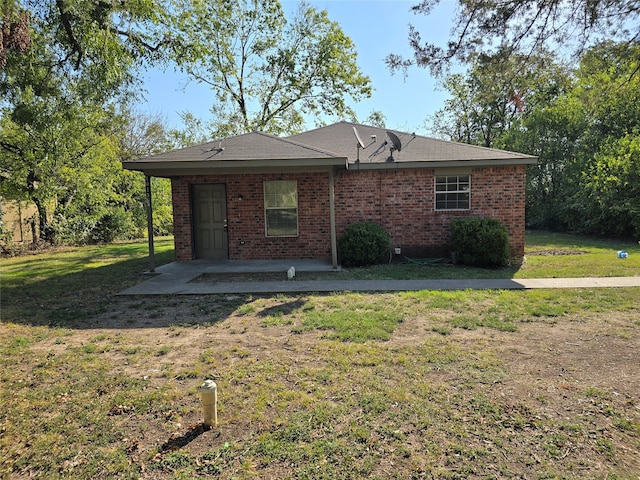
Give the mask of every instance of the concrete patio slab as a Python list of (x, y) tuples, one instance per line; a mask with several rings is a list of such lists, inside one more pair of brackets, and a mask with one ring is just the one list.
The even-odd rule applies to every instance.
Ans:
[[(209, 287), (216, 285), (211, 283), (190, 283), (200, 275), (207, 274), (256, 273), (282, 272), (283, 281), (286, 277), (286, 271), (293, 266), (297, 272), (331, 272), (335, 270), (330, 263), (319, 260), (307, 259), (298, 260), (255, 260), (247, 261), (225, 260), (196, 260), (188, 262), (172, 262), (156, 268), (154, 274), (149, 279), (118, 294), (121, 295), (149, 295), (227, 293), (218, 291), (220, 286), (212, 291)], [(280, 282), (257, 282), (270, 284)], [(235, 286), (243, 284), (238, 282)]]
[[(436, 290), (497, 289), (512, 290), (562, 288), (599, 288), (640, 287), (640, 276), (628, 277), (604, 277), (516, 279), (413, 280), (286, 280), (286, 272), (293, 265), (297, 272), (330, 272), (334, 270), (330, 264), (315, 260), (209, 261), (198, 260), (190, 262), (175, 262), (156, 268), (156, 275), (137, 285), (120, 292), (119, 295), (195, 295), (218, 294), (264, 294), (347, 291), (403, 291)], [(194, 279), (203, 274), (238, 273), (256, 273), (259, 272), (282, 272), (282, 281), (214, 282), (193, 282)]]

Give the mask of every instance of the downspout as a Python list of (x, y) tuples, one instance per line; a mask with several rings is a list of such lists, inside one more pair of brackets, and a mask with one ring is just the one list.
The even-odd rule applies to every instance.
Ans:
[(335, 211), (334, 188), (334, 170), (335, 169), (331, 168), (329, 174), (329, 191), (330, 213), (330, 225), (331, 245), (332, 265), (334, 270), (337, 270), (338, 266), (337, 261), (337, 249), (336, 234)]
[(149, 260), (150, 266), (149, 270), (151, 273), (155, 272), (154, 238), (153, 223), (152, 204), (152, 200), (151, 181), (150, 176), (145, 174), (146, 205), (147, 216), (148, 238)]

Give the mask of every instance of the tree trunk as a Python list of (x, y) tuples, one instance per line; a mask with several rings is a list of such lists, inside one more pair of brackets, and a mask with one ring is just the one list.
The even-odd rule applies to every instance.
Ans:
[(36, 206), (38, 214), (38, 221), (39, 239), (43, 241), (51, 241), (49, 229), (48, 230), (47, 211), (46, 207), (44, 204), (36, 195), (32, 195), (31, 199)]

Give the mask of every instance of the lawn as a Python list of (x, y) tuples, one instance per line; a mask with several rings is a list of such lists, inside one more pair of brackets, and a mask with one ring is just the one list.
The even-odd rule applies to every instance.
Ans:
[[(396, 257), (391, 264), (372, 267), (347, 269), (329, 275), (337, 279), (457, 279), (480, 278), (526, 278), (635, 276), (640, 274), (640, 245), (636, 243), (589, 238), (539, 232), (528, 232), (526, 238), (525, 260), (523, 264), (503, 268), (489, 269), (475, 268), (459, 265), (454, 268), (446, 258), (427, 259)], [(315, 279), (326, 278), (328, 274), (306, 274), (302, 272), (300, 279)], [(622, 260), (616, 255), (620, 251), (626, 251), (629, 256)]]
[[(115, 293), (144, 279), (146, 244), (134, 243), (66, 250), (2, 260), (2, 322), (0, 326), (0, 474), (7, 478), (286, 478), (343, 479), (376, 478), (637, 478), (640, 463), (640, 288), (567, 290), (307, 294), (259, 296), (118, 297)], [(521, 269), (490, 271), (486, 275), (533, 276), (639, 275), (639, 246), (559, 235), (528, 234), (527, 261)], [(219, 426), (203, 429), (198, 387), (208, 377), (219, 386)], [(476, 271), (457, 267), (406, 265), (357, 272), (375, 279), (398, 275), (403, 269), (437, 275), (477, 275)], [(171, 240), (157, 241), (158, 263), (171, 261)], [(625, 249), (628, 259), (617, 259), (616, 252)]]

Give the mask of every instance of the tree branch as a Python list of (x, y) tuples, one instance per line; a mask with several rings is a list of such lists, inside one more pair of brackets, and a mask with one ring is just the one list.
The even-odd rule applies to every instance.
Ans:
[(4, 141), (0, 140), (0, 147), (9, 152), (13, 154), (22, 155), (23, 151), (21, 148), (15, 145), (8, 143)]
[(162, 47), (171, 43), (172, 42), (171, 38), (167, 37), (160, 41), (156, 45), (152, 45), (143, 40), (140, 36), (131, 32), (118, 29), (111, 27), (109, 29), (112, 33), (116, 33), (118, 35), (123, 36), (132, 41), (142, 46), (147, 50), (151, 52), (155, 52), (159, 51)]
[(78, 70), (80, 67), (83, 55), (82, 48), (80, 44), (76, 38), (74, 34), (69, 13), (65, 9), (65, 5), (64, 0), (56, 0), (56, 5), (60, 14), (60, 19), (69, 41), (72, 47), (72, 51), (76, 53), (77, 57), (75, 64), (75, 70)]

